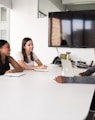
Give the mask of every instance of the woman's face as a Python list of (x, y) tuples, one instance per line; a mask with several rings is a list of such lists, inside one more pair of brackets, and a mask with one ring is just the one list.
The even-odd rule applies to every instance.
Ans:
[(30, 53), (31, 52), (32, 52), (34, 47), (33, 44), (32, 40), (29, 40), (25, 45), (24, 47), (25, 51)]
[(9, 56), (10, 54), (10, 45), (7, 43), (0, 48), (0, 52), (2, 55)]

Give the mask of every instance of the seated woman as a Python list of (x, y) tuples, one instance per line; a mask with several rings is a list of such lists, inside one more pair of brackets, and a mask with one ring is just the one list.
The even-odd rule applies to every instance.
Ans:
[[(33, 51), (34, 45), (33, 47), (33, 42), (31, 38), (24, 38), (22, 41), (22, 51), (17, 53), (16, 57), (18, 57), (16, 59), (20, 66), (25, 70), (41, 69), (45, 69), (48, 67), (42, 64), (42, 63)], [(37, 66), (34, 65), (34, 62), (38, 63), (37, 64)]]
[[(8, 42), (4, 40), (0, 40), (0, 75), (2, 75), (8, 73), (21, 72), (23, 71), (19, 64), (10, 56), (10, 46)], [(8, 64), (11, 64), (14, 68), (15, 69), (10, 69), (10, 65)]]
[(89, 76), (95, 72), (95, 66), (92, 67), (87, 70), (87, 71), (80, 73), (80, 76), (69, 77), (59, 76), (55, 78), (55, 81), (59, 83), (82, 83), (95, 84), (95, 76)]
[[(69, 77), (59, 76), (55, 77), (55, 79), (54, 80), (59, 83), (77, 83), (90, 84), (95, 84), (95, 76), (90, 76), (91, 74), (95, 72), (95, 66), (92, 67), (86, 71), (79, 74), (82, 76)], [(90, 111), (94, 111), (95, 114), (95, 92), (94, 90), (94, 94), (92, 102), (90, 107)], [(87, 120), (88, 120), (88, 119), (87, 118)]]
[[(95, 72), (95, 64), (94, 66), (90, 68), (84, 72), (83, 72), (79, 74), (80, 76), (69, 77), (59, 76), (55, 77), (55, 79), (54, 80), (59, 83), (76, 83), (89, 84), (95, 84), (95, 76), (89, 76)], [(95, 91), (94, 93), (93, 102), (91, 106), (92, 107), (90, 108), (95, 110)]]

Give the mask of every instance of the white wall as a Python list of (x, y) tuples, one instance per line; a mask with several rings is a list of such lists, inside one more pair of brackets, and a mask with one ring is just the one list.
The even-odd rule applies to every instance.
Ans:
[(12, 6), (12, 0), (0, 0), (0, 4), (1, 4), (9, 8), (13, 7)]
[[(21, 42), (23, 38), (28, 36), (32, 38), (34, 42), (35, 48), (34, 50), (41, 60), (46, 64), (51, 63), (51, 62), (56, 55), (57, 57), (57, 53), (56, 48), (49, 48), (48, 45), (48, 18), (43, 18), (37, 19), (37, 0), (13, 0), (13, 9), (11, 13), (11, 35), (10, 33), (11, 38), (11, 42), (12, 55), (15, 56), (15, 53), (20, 50), (21, 46)], [(71, 53), (71, 57), (74, 59), (78, 59), (86, 61), (89, 63), (93, 60), (95, 59), (94, 50), (92, 49), (69, 49), (63, 48), (65, 49), (59, 48), (60, 53), (64, 53), (68, 51), (72, 52)]]

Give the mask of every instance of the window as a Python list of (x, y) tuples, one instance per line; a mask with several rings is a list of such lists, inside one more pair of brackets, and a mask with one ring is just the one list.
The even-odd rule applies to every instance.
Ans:
[(0, 38), (4, 40), (6, 40), (6, 32), (8, 31), (4, 30), (0, 30)]
[(1, 21), (6, 21), (7, 19), (7, 9), (3, 7), (1, 7)]
[(61, 34), (60, 36), (61, 31), (59, 30), (61, 30), (60, 19), (58, 18), (52, 18), (52, 22), (51, 26), (52, 24), (52, 29), (51, 34), (52, 32), (51, 39), (51, 43), (50, 44), (54, 46), (59, 46), (61, 43)]
[(10, 22), (10, 10), (7, 8), (1, 5), (0, 6), (0, 39), (8, 40), (9, 42), (10, 35), (9, 37), (9, 32), (10, 28), (9, 30), (10, 26), (9, 28)]

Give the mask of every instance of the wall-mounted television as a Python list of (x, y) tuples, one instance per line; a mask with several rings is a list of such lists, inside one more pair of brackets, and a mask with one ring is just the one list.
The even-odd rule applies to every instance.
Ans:
[(49, 37), (48, 40), (48, 46), (53, 47), (64, 47), (81, 48), (95, 48), (95, 10), (85, 10), (83, 11), (73, 11), (57, 12), (50, 12), (48, 16), (49, 21), (48, 23), (49, 27), (48, 32)]

